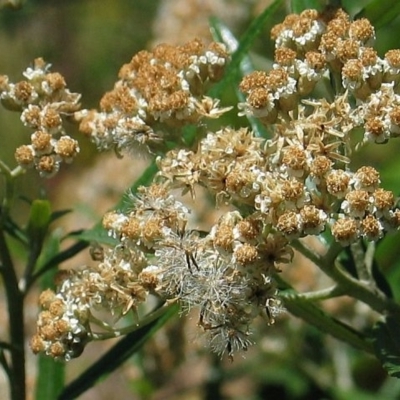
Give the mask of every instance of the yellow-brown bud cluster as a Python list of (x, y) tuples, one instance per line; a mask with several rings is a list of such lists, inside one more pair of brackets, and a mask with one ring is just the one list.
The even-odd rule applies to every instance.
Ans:
[(22, 168), (35, 168), (43, 177), (51, 177), (57, 173), (62, 162), (68, 163), (72, 162), (79, 152), (78, 142), (66, 134), (63, 125), (66, 116), (70, 116), (80, 108), (79, 101), (80, 95), (69, 91), (63, 76), (58, 73), (49, 72), (50, 64), (46, 64), (43, 59), (39, 58), (34, 61), (33, 67), (28, 68), (24, 73), (26, 80), (15, 83), (10, 83), (7, 76), (0, 77), (0, 96), (2, 104), (8, 109), (21, 112), (21, 122), (33, 131), (30, 144), (18, 147), (15, 152), (15, 159)]

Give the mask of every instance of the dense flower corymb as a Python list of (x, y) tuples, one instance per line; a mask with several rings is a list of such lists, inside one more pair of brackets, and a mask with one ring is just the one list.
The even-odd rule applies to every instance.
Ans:
[[(76, 114), (82, 129), (101, 148), (127, 149), (134, 143), (144, 144), (151, 150), (161, 150), (155, 160), (159, 169), (150, 187), (141, 187), (129, 197), (129, 211), (111, 211), (104, 216), (102, 224), (116, 242), (115, 248), (103, 250), (98, 259), (99, 264), (72, 275), (61, 285), (56, 297), (61, 301), (82, 306), (82, 317), (78, 325), (86, 327), (88, 340), (95, 338), (92, 329), (94, 308), (99, 307), (121, 317), (131, 310), (137, 315), (138, 307), (152, 294), (167, 302), (179, 302), (183, 311), (197, 309), (199, 325), (214, 352), (232, 357), (236, 351), (245, 350), (251, 345), (251, 324), (260, 314), (270, 324), (283, 309), (274, 279), (284, 264), (290, 263), (294, 255), (293, 245), (304, 237), (330, 230), (334, 240), (346, 247), (361, 240), (376, 241), (400, 227), (400, 213), (393, 193), (382, 188), (379, 171), (367, 165), (352, 171), (351, 155), (368, 143), (384, 143), (400, 134), (399, 51), (390, 51), (381, 59), (372, 47), (375, 34), (372, 25), (364, 19), (353, 22), (341, 9), (325, 15), (311, 9), (298, 15), (291, 15), (271, 31), (276, 47), (273, 68), (269, 71), (254, 71), (241, 80), (239, 87), (246, 99), (238, 105), (240, 115), (255, 117), (274, 135), (266, 140), (250, 129), (225, 126), (212, 130), (203, 127), (190, 146), (181, 140), (179, 128), (186, 124), (199, 124), (206, 117), (217, 118), (226, 110), (218, 108), (218, 100), (205, 97), (207, 85), (220, 79), (229, 56), (222, 45), (214, 44), (207, 48), (197, 41), (178, 47), (160, 45), (152, 52), (141, 52), (122, 68), (114, 90), (104, 96), (100, 105), (101, 111), (83, 111)], [(198, 186), (204, 188), (217, 205), (226, 204), (231, 208), (204, 231), (196, 230), (194, 214), (175, 195), (176, 188), (195, 197)], [(48, 307), (43, 305), (45, 315), (40, 317), (34, 349), (52, 354), (51, 340), (43, 329)], [(177, 146), (166, 152), (166, 143), (171, 140)], [(46, 136), (37, 139), (46, 148)], [(355, 131), (361, 131), (363, 137), (358, 140)], [(72, 354), (66, 350), (62, 357), (67, 358)]]
[(115, 148), (118, 152), (130, 149), (143, 145), (152, 151), (164, 147), (167, 140), (180, 140), (180, 127), (189, 124), (198, 124), (203, 118), (217, 118), (228, 109), (219, 108), (219, 100), (207, 97), (206, 93), (210, 85), (221, 79), (229, 57), (223, 45), (219, 43), (211, 43), (207, 48), (198, 39), (181, 46), (158, 45), (152, 52), (143, 51), (134, 56), (130, 62), (122, 67), (113, 90), (105, 94), (100, 103), (100, 111), (86, 110), (77, 113), (76, 117), (80, 122), (80, 129), (101, 149)]

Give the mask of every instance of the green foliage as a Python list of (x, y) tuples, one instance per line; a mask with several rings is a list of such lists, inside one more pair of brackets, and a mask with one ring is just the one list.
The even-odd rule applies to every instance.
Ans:
[[(232, 58), (222, 80), (210, 90), (210, 95), (219, 98), (229, 85), (238, 83), (240, 76), (241, 64), (245, 58), (246, 59), (255, 40), (261, 32), (266, 22), (282, 5), (282, 0), (276, 0), (268, 7), (256, 18), (255, 18), (239, 40), (237, 49), (233, 52)], [(221, 24), (218, 26), (216, 20), (214, 27), (216, 36), (223, 38), (223, 28)]]
[(143, 324), (139, 328), (128, 334), (115, 345), (96, 362), (79, 376), (76, 380), (67, 385), (58, 398), (58, 400), (72, 400), (93, 386), (99, 379), (103, 379), (106, 375), (116, 370), (123, 363), (140, 349), (147, 340), (151, 337), (172, 317), (177, 313), (179, 307), (175, 304), (171, 306), (161, 306), (159, 309), (148, 315)]
[[(237, 52), (239, 52), (239, 42), (226, 25), (216, 18), (211, 18), (210, 21), (211, 30), (215, 41), (224, 43), (227, 47), (234, 57), (242, 58), (239, 64), (240, 68), (236, 72), (236, 78), (233, 77), (233, 72), (229, 73), (225, 76), (231, 76), (231, 80), (235, 80), (234, 84), (236, 95), (239, 101), (244, 101), (244, 96), (238, 88), (239, 81), (244, 76), (254, 71), (254, 67), (249, 56), (244, 54), (236, 56)], [(255, 118), (247, 115), (246, 117), (253, 131), (256, 136), (266, 138), (270, 136), (263, 125)], [(247, 34), (250, 35), (254, 32), (261, 30), (265, 23), (265, 19), (272, 14), (269, 12), (258, 16), (253, 23), (252, 28)], [(215, 90), (218, 96), (218, 93), (228, 89), (228, 85), (232, 85), (229, 78), (221, 81)], [(212, 88), (211, 94), (215, 93)]]
[[(38, 372), (35, 396), (36, 400), (47, 399), (56, 399), (63, 388), (65, 384), (65, 364), (58, 362), (51, 358), (44, 355), (39, 355), (37, 364), (38, 366)], [(59, 239), (57, 234), (48, 239), (45, 252), (42, 254), (41, 261), (42, 265), (40, 269), (52, 259), (60, 253)], [(57, 271), (54, 267), (44, 275), (40, 281), (40, 285), (43, 290), (50, 288), (55, 290), (54, 283), (54, 278), (57, 272)]]
[(371, 0), (356, 16), (356, 18), (367, 18), (377, 29), (382, 27), (388, 24), (393, 20), (399, 16), (400, 10), (400, 2), (394, 2), (391, 0)]

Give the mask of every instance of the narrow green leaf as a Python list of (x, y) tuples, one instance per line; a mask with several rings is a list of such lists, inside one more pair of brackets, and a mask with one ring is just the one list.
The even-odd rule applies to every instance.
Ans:
[(25, 229), (23, 229), (9, 216), (11, 215), (6, 215), (4, 220), (3, 227), (4, 231), (8, 233), (9, 235), (17, 240), (21, 243), (25, 245), (29, 244), (28, 243), (28, 237)]
[[(138, 188), (141, 186), (146, 186), (150, 185), (154, 178), (154, 177), (158, 170), (157, 164), (153, 161), (145, 170), (142, 174), (132, 185), (122, 197), (114, 208), (115, 209), (120, 211), (124, 211), (132, 207), (132, 205), (128, 198), (127, 194), (136, 193)], [(98, 229), (101, 225), (100, 223), (92, 229)]]
[(331, 335), (337, 339), (349, 344), (354, 347), (362, 350), (368, 353), (373, 353), (373, 349), (366, 336), (352, 328), (352, 327), (332, 317), (311, 302), (297, 296), (297, 292), (279, 276), (277, 274), (275, 278), (276, 279), (281, 289), (280, 296), (282, 298), (284, 305), (290, 313), (300, 318), (306, 322), (314, 326), (322, 332)]
[(71, 258), (77, 254), (84, 249), (88, 247), (89, 243), (84, 241), (80, 241), (75, 243), (66, 249), (56, 254), (52, 257), (41, 263), (41, 265), (28, 282), (27, 285), (27, 291), (32, 284), (41, 276), (47, 272), (54, 269), (55, 270), (58, 265), (63, 262)]
[(63, 363), (55, 361), (54, 359), (48, 356), (42, 355), (38, 355), (38, 376), (36, 384), (36, 391), (35, 396), (36, 400), (51, 399), (56, 399), (61, 392), (64, 386), (65, 376), (65, 366)]
[(321, 7), (321, 2), (317, 0), (291, 0), (291, 9), (292, 13), (300, 14), (303, 11), (307, 9), (315, 9), (320, 11)]
[(97, 243), (111, 246), (115, 246), (117, 243), (116, 239), (108, 235), (108, 232), (102, 227), (100, 223), (94, 226), (94, 227), (90, 229), (73, 235), (74, 238), (84, 241), (88, 243)]
[(400, 378), (400, 321), (398, 316), (388, 316), (385, 321), (381, 321), (376, 324), (373, 330), (373, 342), (376, 354), (383, 366), (392, 377)]
[(171, 306), (159, 309), (154, 312), (161, 314), (156, 318), (152, 318), (150, 322), (124, 337), (96, 362), (65, 388), (58, 398), (58, 400), (72, 400), (76, 398), (94, 385), (99, 379), (112, 372), (116, 369), (142, 347), (145, 342), (156, 332), (173, 316), (178, 312), (178, 305), (174, 304)]
[(363, 18), (367, 18), (376, 29), (377, 29), (389, 23), (394, 19), (400, 14), (400, 2), (391, 0), (373, 0), (362, 9), (355, 17), (356, 19)]
[(51, 214), (51, 222), (53, 222), (58, 219), (72, 212), (72, 210), (71, 209), (68, 209), (64, 210), (60, 210), (56, 211)]
[[(36, 400), (51, 399), (56, 399), (64, 386), (65, 376), (65, 367), (63, 363), (57, 362), (50, 357), (42, 355), (38, 355), (38, 374), (36, 384), (36, 391), (35, 396)], [(55, 234), (46, 241), (46, 245), (42, 255), (41, 262), (45, 264), (59, 254), (59, 239)], [(57, 271), (55, 268), (42, 276), (40, 288), (45, 289), (50, 288), (54, 289), (54, 277)]]
[[(143, 173), (135, 182), (131, 187), (130, 189), (130, 193), (136, 193), (138, 188), (141, 186), (147, 186), (153, 181), (154, 177), (158, 170), (158, 166), (153, 161), (146, 169)], [(125, 195), (120, 201), (116, 207), (116, 209), (124, 210), (128, 207), (131, 207), (131, 205), (127, 203)]]
[(46, 200), (34, 200), (31, 204), (29, 219), (26, 231), (28, 238), (28, 253), (27, 262), (25, 268), (23, 280), (25, 284), (30, 281), (36, 267), (37, 261), (41, 254), (51, 219), (51, 209), (50, 202)]
[(30, 240), (40, 244), (43, 240), (47, 232), (48, 226), (51, 220), (51, 211), (50, 202), (46, 200), (34, 200), (31, 205), (29, 219), (27, 228), (27, 232), (30, 238)]
[(1, 341), (0, 342), (0, 348), (3, 349), (8, 350), (12, 350), (13, 348), (11, 344), (7, 342)]
[[(222, 23), (219, 19), (215, 18), (210, 18), (210, 25), (212, 33), (214, 40), (221, 42), (225, 44), (229, 52), (233, 53), (238, 49), (239, 45), (238, 41), (233, 34), (226, 25)], [(265, 138), (269, 136), (265, 128), (258, 119), (250, 116), (246, 116), (254, 133), (258, 137), (265, 137)], [(254, 71), (253, 64), (248, 56), (244, 56), (240, 64), (240, 72), (238, 75), (238, 79)], [(245, 102), (245, 96), (240, 91), (237, 84), (235, 86), (235, 90), (237, 97), (240, 102)]]
[(314, 326), (322, 332), (332, 336), (339, 340), (349, 344), (355, 348), (371, 353), (373, 352), (367, 341), (367, 338), (355, 330), (350, 326), (330, 316), (321, 309), (308, 301), (301, 299), (292, 298), (286, 293), (282, 293), (285, 306), (290, 313), (302, 319), (306, 322)]
[(196, 125), (188, 125), (183, 128), (183, 130), (182, 137), (186, 146), (191, 147), (195, 141), (196, 139), (198, 128)]
[(276, 0), (268, 7), (256, 18), (252, 22), (247, 30), (239, 41), (239, 45), (236, 51), (233, 53), (231, 61), (229, 64), (222, 80), (212, 88), (209, 94), (210, 96), (219, 98), (223, 92), (227, 90), (231, 85), (237, 83), (238, 72), (240, 69), (240, 65), (242, 61), (248, 54), (255, 40), (262, 31), (266, 22), (278, 9), (282, 5), (282, 0)]

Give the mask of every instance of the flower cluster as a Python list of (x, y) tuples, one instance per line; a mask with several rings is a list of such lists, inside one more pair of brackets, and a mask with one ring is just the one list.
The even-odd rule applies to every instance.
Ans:
[[(342, 10), (326, 15), (320, 15), (316, 10), (307, 10), (299, 15), (288, 15), (284, 21), (273, 28), (271, 34), (276, 43), (275, 62), (270, 72), (256, 71), (243, 78), (239, 88), (246, 94), (246, 102), (239, 104), (243, 114), (254, 116), (275, 133), (275, 137), (264, 144), (265, 156), (269, 161), (256, 179), (258, 192), (255, 199), (255, 208), (272, 216), (272, 224), (287, 237), (294, 238), (321, 232), (326, 225), (330, 226), (335, 239), (343, 245), (351, 244), (361, 237), (371, 240), (378, 240), (384, 233), (400, 227), (400, 213), (393, 194), (379, 187), (380, 181), (379, 173), (373, 167), (365, 166), (354, 172), (349, 169), (350, 154), (367, 142), (384, 143), (390, 138), (398, 136), (400, 103), (398, 69), (400, 58), (400, 50), (389, 50), (382, 60), (372, 47), (375, 36), (374, 29), (368, 20), (362, 19), (351, 22), (348, 15)], [(361, 142), (357, 142), (354, 133), (360, 129), (364, 134)], [(318, 91), (326, 94), (323, 99), (317, 95)]]
[[(362, 237), (372, 240), (379, 240), (386, 231), (396, 230), (400, 225), (400, 211), (397, 207), (393, 193), (379, 187), (380, 183), (379, 173), (374, 168), (365, 166), (354, 172), (341, 168), (337, 165), (347, 160), (337, 150), (343, 144), (339, 142), (323, 143), (324, 135), (329, 136), (329, 126), (322, 133), (320, 123), (328, 123), (329, 113), (319, 113), (290, 122), (285, 131), (287, 142), (282, 141), (283, 137), (265, 143), (246, 129), (235, 130), (230, 128), (225, 128), (202, 139), (196, 152), (184, 150), (174, 150), (158, 161), (160, 170), (159, 175), (170, 182), (170, 187), (180, 187), (185, 191), (189, 190), (194, 194), (194, 185), (204, 186), (219, 199), (243, 207), (249, 207), (254, 211), (249, 216), (262, 226), (261, 231), (282, 235), (288, 240), (321, 233), (327, 226), (331, 228), (334, 238), (343, 245), (347, 245)], [(311, 141), (307, 143), (308, 139), (306, 135), (310, 135)], [(297, 135), (302, 135), (302, 144)], [(262, 243), (257, 243), (258, 249)]]
[[(269, 140), (246, 128), (225, 127), (197, 137), (193, 146), (188, 147), (176, 136), (177, 128), (189, 123), (199, 123), (202, 117), (219, 117), (224, 110), (217, 109), (218, 102), (204, 96), (206, 85), (220, 78), (228, 56), (220, 45), (214, 44), (206, 50), (197, 40), (181, 47), (159, 46), (151, 53), (142, 51), (120, 70), (120, 78), (113, 91), (105, 95), (101, 103), (101, 111), (84, 111), (77, 114), (82, 129), (102, 148), (123, 149), (138, 141), (152, 149), (172, 138), (178, 147), (156, 158), (159, 170), (152, 184), (131, 196), (129, 211), (111, 211), (103, 218), (103, 226), (117, 242), (116, 248), (105, 251), (98, 268), (89, 268), (67, 280), (57, 294), (65, 303), (76, 297), (84, 300), (85, 319), (95, 305), (122, 315), (145, 301), (150, 293), (166, 301), (179, 301), (184, 311), (198, 309), (198, 324), (207, 337), (211, 348), (220, 355), (247, 349), (251, 342), (251, 323), (261, 314), (270, 324), (283, 309), (273, 281), (282, 264), (292, 262), (294, 240), (329, 230), (336, 241), (345, 246), (360, 240), (374, 241), (400, 227), (400, 214), (393, 193), (382, 188), (378, 171), (368, 165), (351, 171), (350, 155), (368, 142), (382, 143), (398, 135), (400, 102), (398, 93), (400, 77), (396, 64), (397, 51), (388, 52), (381, 60), (372, 48), (374, 29), (367, 20), (352, 21), (342, 10), (326, 15), (308, 9), (300, 15), (291, 15), (271, 31), (276, 44), (275, 61), (271, 71), (254, 71), (241, 80), (240, 89), (245, 95), (245, 101), (239, 105), (240, 114), (257, 118), (273, 136)], [(173, 194), (175, 188), (194, 197), (199, 186), (216, 198), (217, 205), (228, 204), (231, 210), (215, 221), (206, 233), (192, 228), (188, 210)], [(353, 133), (361, 130), (364, 135), (359, 141)]]
[[(42, 310), (38, 317), (37, 328), (37, 332), (32, 338), (30, 343), (32, 351), (36, 353), (42, 352), (55, 358), (68, 360), (81, 354), (87, 341), (88, 335), (88, 314), (86, 305), (81, 304), (81, 297), (69, 296), (60, 288), (60, 292), (56, 294), (52, 290), (47, 290), (41, 293), (40, 300), (40, 304)], [(73, 296), (77, 293), (69, 293)]]
[(87, 342), (94, 339), (96, 333), (93, 329), (94, 325), (103, 332), (109, 330), (107, 323), (96, 318), (96, 314), (106, 311), (117, 321), (130, 310), (137, 310), (137, 306), (146, 299), (148, 284), (138, 279), (139, 272), (146, 263), (144, 258), (140, 251), (135, 252), (118, 245), (115, 249), (102, 252), (96, 252), (96, 260), (100, 262), (93, 267), (87, 267), (77, 271), (63, 271), (58, 278), (59, 283), (57, 293), (47, 290), (41, 294), (40, 303), (43, 311), (39, 314), (36, 333), (31, 340), (31, 348), (35, 353), (43, 352), (55, 358), (68, 360), (81, 354)]
[(7, 76), (0, 76), (0, 98), (3, 105), (8, 109), (21, 112), (21, 120), (25, 126), (33, 131), (30, 144), (21, 146), (16, 149), (15, 158), (19, 165), (24, 168), (34, 168), (38, 170), (41, 176), (50, 177), (57, 173), (62, 162), (70, 163), (75, 158), (79, 151), (78, 142), (66, 134), (63, 125), (65, 118), (72, 115), (79, 109), (80, 94), (71, 93), (67, 87), (64, 78), (61, 74), (50, 72), (50, 64), (46, 64), (43, 59), (39, 58), (34, 61), (33, 66), (28, 68), (23, 74), (26, 79), (12, 84)]
[(80, 122), (80, 130), (86, 135), (101, 149), (113, 148), (118, 152), (136, 147), (144, 146), (151, 150), (164, 147), (167, 140), (180, 140), (179, 128), (188, 124), (198, 124), (204, 117), (217, 118), (228, 109), (218, 108), (219, 100), (213, 99), (205, 95), (211, 84), (217, 82), (222, 76), (229, 56), (222, 44), (212, 43), (206, 48), (198, 39), (181, 46), (159, 45), (151, 52), (142, 51), (135, 55), (130, 62), (122, 67), (119, 73), (119, 79), (112, 90), (104, 95), (100, 103), (100, 111), (92, 110), (83, 110), (75, 115)]
[[(237, 350), (246, 349), (251, 343), (249, 325), (257, 315), (262, 314), (270, 324), (274, 322), (274, 317), (282, 311), (271, 276), (276, 263), (289, 261), (293, 255), (284, 238), (273, 236), (262, 237), (258, 221), (242, 218), (238, 212), (232, 212), (220, 219), (207, 236), (197, 231), (185, 229), (188, 222), (188, 209), (173, 197), (163, 185), (154, 184), (149, 187), (140, 187), (137, 196), (131, 196), (131, 212), (109, 212), (104, 216), (103, 225), (118, 242), (115, 248), (96, 252), (96, 259), (101, 261), (96, 266), (65, 274), (55, 295), (47, 291), (42, 294), (41, 306), (43, 310), (39, 316), (37, 332), (30, 343), (34, 352), (43, 352), (56, 358), (68, 359), (79, 355), (85, 344), (97, 337), (94, 327), (107, 331), (112, 328), (96, 318), (96, 313), (106, 311), (118, 319), (131, 310), (137, 314), (139, 305), (145, 303), (150, 293), (168, 301), (179, 301), (184, 312), (196, 307), (199, 317), (198, 323), (205, 333), (213, 350), (220, 354), (226, 353), (231, 357)], [(259, 240), (263, 240), (261, 252), (255, 247)]]
[(320, 15), (316, 10), (308, 10), (298, 15), (290, 15), (280, 24), (273, 28), (272, 37), (276, 42), (275, 61), (271, 72), (256, 71), (244, 78), (239, 86), (246, 95), (246, 102), (240, 105), (244, 113), (257, 117), (266, 124), (275, 123), (284, 127), (288, 118), (297, 120), (301, 100), (322, 84), (329, 83), (332, 90), (326, 96), (331, 101), (319, 100), (309, 104), (303, 100), (303, 104), (314, 107), (307, 113), (316, 115), (329, 110), (329, 119), (320, 118), (320, 126), (326, 127), (329, 120), (330, 135), (334, 131), (342, 133), (342, 143), (347, 144), (350, 139), (350, 133), (359, 126), (364, 129), (364, 141), (381, 143), (399, 135), (400, 111), (399, 84), (400, 50), (389, 50), (382, 60), (372, 46), (375, 36), (374, 29), (368, 20), (362, 19), (351, 22), (348, 15), (340, 9), (332, 15)]
[(212, 348), (219, 354), (228, 353), (230, 358), (235, 351), (246, 348), (251, 344), (249, 327), (252, 320), (261, 313), (271, 323), (282, 308), (276, 296), (276, 290), (270, 276), (276, 269), (276, 263), (290, 261), (292, 254), (285, 239), (274, 236), (262, 236), (260, 221), (244, 218), (236, 211), (228, 213), (219, 220), (208, 234), (202, 235), (199, 231), (185, 229), (188, 222), (188, 211), (167, 192), (163, 186), (153, 184), (148, 188), (141, 188), (139, 197), (135, 202), (134, 209), (129, 214), (112, 212), (106, 215), (103, 224), (125, 246), (131, 248), (144, 247), (153, 251), (148, 266), (143, 269), (139, 275), (139, 281), (148, 282), (151, 291), (166, 300), (179, 300), (184, 310), (199, 309), (199, 318), (198, 323), (208, 337)]

